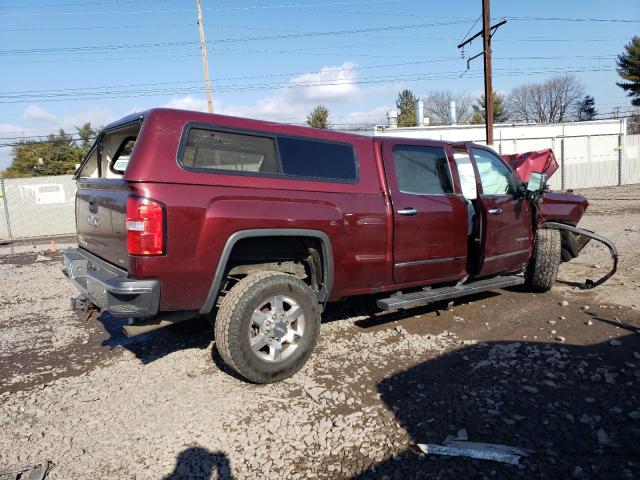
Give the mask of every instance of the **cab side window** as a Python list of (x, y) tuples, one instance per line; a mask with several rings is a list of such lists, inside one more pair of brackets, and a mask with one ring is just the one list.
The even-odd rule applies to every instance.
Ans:
[(393, 156), (399, 190), (404, 193), (419, 195), (427, 195), (432, 194), (439, 195), (453, 193), (451, 174), (446, 154), (443, 148), (402, 145), (393, 145)]
[(486, 150), (473, 148), (472, 151), (478, 170), (484, 195), (511, 195), (516, 193), (516, 183), (513, 174), (500, 158)]

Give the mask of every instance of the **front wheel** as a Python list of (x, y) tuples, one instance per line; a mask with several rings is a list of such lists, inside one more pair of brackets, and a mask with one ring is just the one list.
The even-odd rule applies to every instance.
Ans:
[(217, 349), (224, 362), (245, 378), (256, 383), (270, 383), (279, 381), (292, 375), (300, 369), (310, 357), (318, 339), (320, 327), (320, 308), (314, 293), (309, 286), (296, 277), (284, 273), (267, 271), (249, 275), (236, 284), (223, 299), (215, 321), (215, 340)]
[(533, 253), (525, 272), (525, 284), (528, 289), (535, 292), (545, 292), (551, 289), (557, 277), (558, 270), (561, 259), (561, 236), (559, 231), (555, 229), (542, 228), (537, 230), (536, 235)]

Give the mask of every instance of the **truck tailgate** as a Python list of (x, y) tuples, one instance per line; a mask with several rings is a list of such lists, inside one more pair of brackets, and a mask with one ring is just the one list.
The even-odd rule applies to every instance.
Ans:
[(76, 200), (76, 218), (79, 246), (110, 263), (125, 269), (127, 268), (126, 221), (126, 207), (129, 190), (127, 181), (117, 179), (79, 179)]

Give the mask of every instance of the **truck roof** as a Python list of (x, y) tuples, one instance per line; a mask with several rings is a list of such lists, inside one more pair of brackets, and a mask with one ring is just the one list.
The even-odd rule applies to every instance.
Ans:
[[(103, 130), (110, 130), (135, 121), (153, 117), (159, 120), (164, 119), (174, 121), (178, 120), (186, 123), (197, 122), (195, 123), (213, 124), (220, 123), (226, 126), (232, 125), (237, 128), (252, 130), (272, 132), (287, 135), (320, 138), (329, 140), (351, 142), (356, 140), (361, 142), (365, 140), (372, 142), (380, 142), (385, 139), (401, 137), (377, 137), (334, 130), (328, 130), (298, 125), (226, 115), (216, 114), (186, 110), (167, 108), (154, 108), (145, 111), (131, 114), (105, 126)], [(428, 139), (406, 139), (413, 141), (426, 141), (440, 145), (452, 144), (452, 142)]]

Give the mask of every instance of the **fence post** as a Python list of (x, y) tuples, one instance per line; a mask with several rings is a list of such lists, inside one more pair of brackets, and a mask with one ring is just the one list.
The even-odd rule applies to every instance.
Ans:
[(1, 192), (4, 208), (4, 213), (7, 227), (7, 231), (9, 236), (9, 240), (13, 238), (11, 228), (10, 220), (9, 216), (8, 203), (3, 175), (0, 172), (0, 194)]
[(565, 139), (561, 138), (560, 160), (561, 180), (561, 190), (564, 191), (565, 189), (565, 174), (566, 176), (565, 169)]
[(618, 186), (622, 186), (622, 177), (623, 157), (622, 159), (623, 153), (622, 134), (618, 134)]

